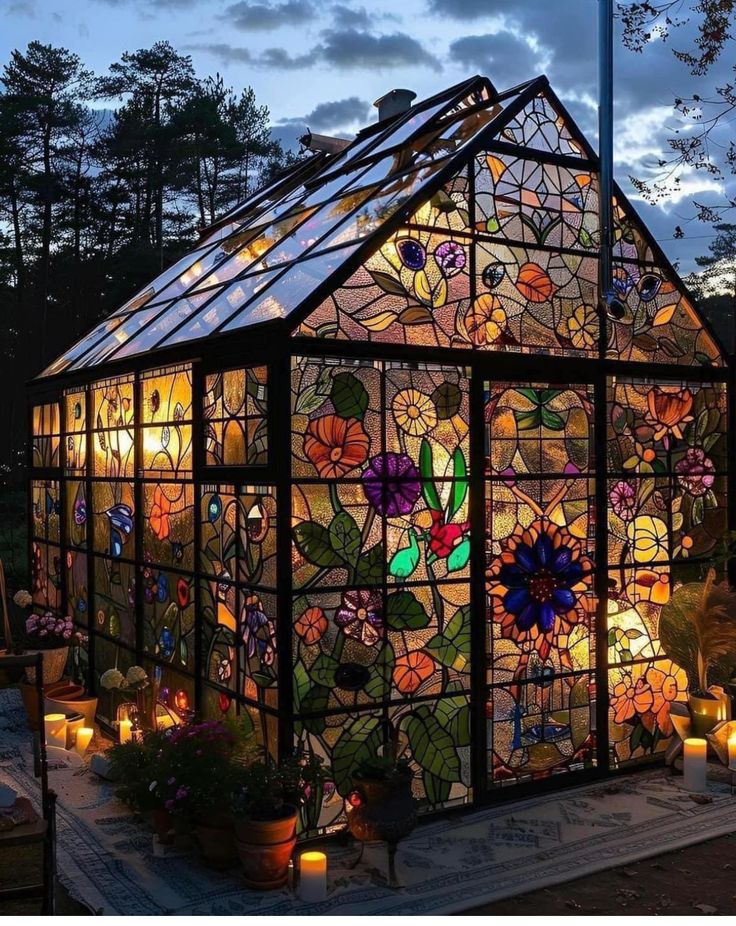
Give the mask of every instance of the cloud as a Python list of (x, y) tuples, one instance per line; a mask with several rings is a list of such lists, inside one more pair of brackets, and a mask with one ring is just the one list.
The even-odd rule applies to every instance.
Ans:
[(367, 122), (371, 107), (368, 101), (359, 98), (354, 96), (338, 100), (319, 103), (311, 112), (305, 115), (281, 120), (275, 128), (298, 127), (308, 127), (315, 131), (342, 130), (344, 126), (357, 123), (363, 126)]
[(425, 49), (417, 40), (405, 33), (397, 32), (381, 35), (374, 35), (365, 31), (356, 29), (344, 29), (342, 30), (326, 30), (323, 34), (323, 43), (320, 47), (320, 57), (327, 64), (340, 69), (366, 68), (375, 69), (424, 66), (441, 72), (442, 66), (439, 60)]
[(313, 20), (316, 16), (316, 10), (308, 0), (284, 0), (284, 2), (250, 2), (250, 0), (241, 0), (226, 8), (218, 17), (230, 26), (242, 31), (272, 31), (285, 26), (297, 26)]
[(237, 46), (222, 42), (214, 43), (198, 43), (184, 46), (185, 50), (206, 52), (224, 63), (246, 63), (259, 68), (279, 70), (294, 70), (305, 69), (320, 63), (339, 70), (381, 69), (390, 68), (424, 66), (439, 72), (442, 68), (440, 61), (426, 50), (417, 40), (403, 33), (377, 35), (354, 29), (341, 30), (327, 30), (322, 33), (323, 41), (302, 55), (293, 55), (284, 47), (271, 47), (259, 53), (252, 53), (249, 48)]
[(36, 12), (35, 3), (31, 0), (16, 0), (13, 2), (9, 3), (6, 9), (6, 15), (11, 16), (23, 16), (29, 18), (35, 18)]
[(491, 78), (497, 86), (512, 86), (538, 74), (540, 70), (539, 54), (530, 47), (528, 42), (509, 31), (503, 30), (496, 33), (464, 36), (452, 42), (449, 47), (450, 58), (464, 66), (475, 69)]
[(365, 7), (356, 8), (352, 8), (343, 4), (335, 4), (331, 9), (333, 19), (334, 27), (341, 29), (350, 28), (356, 28), (367, 29), (371, 24), (373, 20), (373, 16), (367, 11)]

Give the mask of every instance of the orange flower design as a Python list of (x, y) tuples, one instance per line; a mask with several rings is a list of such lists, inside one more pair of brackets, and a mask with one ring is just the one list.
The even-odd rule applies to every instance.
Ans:
[(304, 452), (322, 478), (336, 478), (341, 477), (362, 464), (367, 459), (369, 447), (369, 438), (360, 421), (354, 418), (341, 418), (335, 415), (326, 415), (309, 423), (304, 442)]
[(489, 293), (480, 294), (464, 315), (464, 324), (469, 341), (476, 346), (483, 346), (493, 344), (505, 331), (507, 320), (506, 314), (500, 301), (493, 295)]
[(328, 628), (328, 620), (323, 610), (318, 607), (308, 607), (297, 619), (294, 626), (295, 633), (309, 646), (314, 644), (320, 640)]
[(673, 731), (673, 726), (670, 714), (670, 707), (673, 702), (685, 700), (687, 688), (687, 677), (684, 670), (671, 661), (667, 661), (656, 666), (652, 666), (647, 670), (646, 677), (647, 684), (651, 687), (653, 696), (652, 713), (650, 718), (642, 718), (643, 724), (653, 732), (654, 720), (661, 731), (662, 736), (669, 737)]
[(630, 674), (626, 674), (622, 680), (614, 688), (610, 701), (610, 706), (614, 713), (614, 722), (618, 725), (629, 720), (637, 714), (643, 714), (651, 709), (654, 703), (654, 696), (650, 686), (644, 678), (640, 678), (635, 681)]
[(396, 687), (402, 694), (412, 694), (416, 692), (422, 683), (432, 675), (435, 669), (435, 660), (426, 653), (419, 650), (415, 650), (397, 658), (393, 672), (393, 680)]
[(693, 396), (689, 390), (678, 387), (654, 387), (647, 395), (648, 412), (647, 421), (655, 427), (654, 440), (664, 440), (665, 447), (670, 435), (679, 439), (683, 437), (681, 426), (693, 420), (694, 415), (690, 414), (693, 404)]
[(168, 538), (170, 534), (170, 520), (171, 502), (158, 485), (154, 491), (153, 502), (149, 519), (150, 526), (157, 538), (162, 541)]

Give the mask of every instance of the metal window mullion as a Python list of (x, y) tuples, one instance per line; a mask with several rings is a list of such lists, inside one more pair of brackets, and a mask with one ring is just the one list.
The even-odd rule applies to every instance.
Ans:
[(194, 643), (194, 703), (197, 714), (202, 713), (204, 672), (203, 661), (203, 626), (201, 592), (201, 557), (202, 529), (201, 520), (202, 488), (206, 475), (204, 467), (204, 440), (203, 421), (204, 377), (200, 363), (194, 362), (192, 366), (192, 401), (191, 405), (192, 425), (192, 471), (194, 515), (193, 519), (194, 529), (193, 571), (194, 625), (195, 638)]
[(135, 641), (136, 657), (138, 662), (142, 662), (145, 641), (144, 626), (143, 565), (143, 532), (144, 528), (143, 505), (143, 437), (142, 416), (143, 392), (141, 374), (137, 372), (134, 377), (133, 426), (134, 430), (133, 467), (135, 520), (134, 521), (135, 528), (134, 560)]
[(600, 772), (609, 771), (608, 688), (608, 648), (607, 644), (608, 622), (608, 581), (609, 573), (607, 512), (608, 508), (607, 485), (607, 431), (608, 383), (605, 373), (601, 368), (595, 378), (594, 387), (594, 447), (595, 491), (595, 588), (597, 599), (594, 642), (596, 693), (596, 730), (597, 764)]

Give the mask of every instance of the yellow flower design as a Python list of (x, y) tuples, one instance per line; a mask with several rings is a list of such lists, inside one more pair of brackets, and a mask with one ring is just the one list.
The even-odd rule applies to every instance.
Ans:
[(576, 348), (582, 350), (590, 350), (595, 346), (596, 340), (596, 319), (592, 308), (584, 304), (580, 304), (574, 311), (568, 323), (571, 341)]
[(392, 404), (394, 418), (399, 428), (412, 436), (422, 436), (437, 425), (437, 413), (433, 402), (430, 397), (413, 388), (408, 388), (397, 393)]
[(668, 559), (668, 533), (667, 526), (662, 519), (646, 515), (641, 515), (627, 525), (627, 538), (632, 547), (634, 561), (638, 563), (648, 563)]

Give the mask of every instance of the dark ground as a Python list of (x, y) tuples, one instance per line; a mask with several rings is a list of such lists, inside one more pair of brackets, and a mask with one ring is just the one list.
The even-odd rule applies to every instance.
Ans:
[[(537, 891), (467, 911), (467, 915), (540, 915), (664, 915), (732, 915), (736, 913), (736, 835), (730, 835), (632, 865), (625, 866), (550, 888)], [(31, 879), (37, 873), (38, 853), (29, 849), (22, 855), (14, 849), (11, 862), (8, 850), (0, 851), (0, 886), (21, 877)], [(39, 912), (39, 905), (34, 902), (5, 904), (0, 900), (0, 915), (28, 915)], [(88, 912), (60, 889), (57, 912), (62, 915), (80, 915)]]

